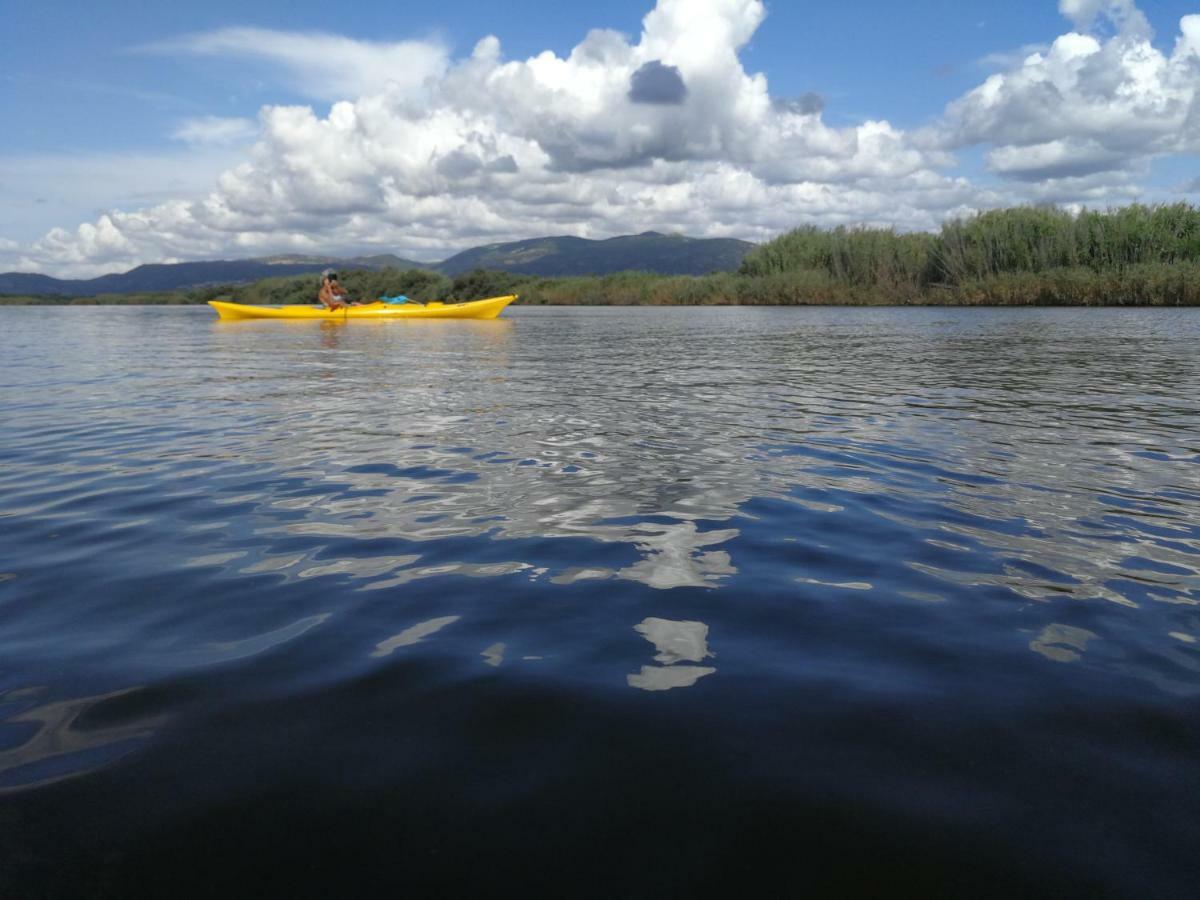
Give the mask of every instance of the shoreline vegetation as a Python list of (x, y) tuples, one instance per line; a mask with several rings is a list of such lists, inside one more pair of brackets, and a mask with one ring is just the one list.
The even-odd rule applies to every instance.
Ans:
[[(1103, 211), (1070, 212), (1054, 208), (1024, 207), (995, 210), (947, 223), (936, 233), (900, 233), (884, 228), (799, 228), (751, 250), (737, 272), (717, 272), (701, 276), (672, 276), (635, 272), (579, 277), (544, 277), (478, 269), (452, 278), (423, 269), (344, 270), (341, 281), (355, 299), (402, 294), (414, 300), (466, 301), (517, 292), (522, 305), (875, 305), (998, 306), (1200, 306), (1200, 210), (1184, 203), (1158, 206), (1134, 205)], [(66, 305), (201, 304), (218, 297), (251, 304), (315, 303), (315, 275), (266, 279), (243, 285), (215, 285), (163, 293), (111, 294), (88, 297), (0, 295), (0, 305)]]

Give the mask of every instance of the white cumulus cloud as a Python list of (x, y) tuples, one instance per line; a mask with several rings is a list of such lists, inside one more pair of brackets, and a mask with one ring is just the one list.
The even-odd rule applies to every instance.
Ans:
[(1186, 16), (1181, 23), (1181, 33), (1170, 55), (1154, 47), (1144, 16), (1128, 0), (1061, 0), (1062, 11), (1083, 27), (1105, 19), (1118, 30), (1109, 38), (1073, 31), (1058, 37), (1045, 52), (1033, 52), (1018, 65), (987, 78), (984, 83), (950, 105), (939, 127), (941, 143), (951, 149), (980, 144), (990, 147), (988, 162), (996, 173), (1027, 180), (1144, 169), (1149, 159), (1167, 154), (1200, 152), (1200, 15)]

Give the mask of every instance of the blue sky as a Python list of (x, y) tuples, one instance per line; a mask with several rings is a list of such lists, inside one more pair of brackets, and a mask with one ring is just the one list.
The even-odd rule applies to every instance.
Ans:
[[(139, 262), (291, 251), (391, 250), (430, 259), (485, 240), (568, 232), (600, 237), (652, 227), (761, 239), (795, 224), (865, 223), (928, 228), (947, 216), (1009, 202), (1111, 203), (1196, 198), (1178, 190), (1199, 176), (1187, 107), (1200, 71), (1200, 51), (1181, 50), (1181, 19), (1200, 10), (1177, 0), (1027, 0), (1019, 5), (957, 1), (758, 4), (757, 0), (657, 0), (580, 4), (459, 0), (430, 3), (211, 2), (183, 5), (142, 2), (6, 2), (7, 52), (0, 101), (8, 127), (0, 141), (0, 267), (89, 274)], [(679, 75), (679, 104), (641, 104), (602, 72), (561, 66), (594, 28), (623, 34), (621, 44), (597, 43), (619, 79), (652, 61)], [(475, 67), (466, 64), (479, 40), (493, 34), (500, 49)], [(1047, 116), (1035, 99), (1052, 82), (1064, 109)], [(988, 76), (1003, 77), (1000, 104), (980, 93)], [(388, 157), (388, 141), (421, 144), (418, 151)], [(1046, 59), (1040, 70), (1021, 61), (1039, 50)], [(310, 108), (309, 118), (269, 111)], [(525, 65), (547, 51), (558, 62)], [(352, 119), (330, 117), (338, 100)], [(207, 209), (181, 207), (214, 195)], [(712, 61), (692, 50), (710, 45)]]

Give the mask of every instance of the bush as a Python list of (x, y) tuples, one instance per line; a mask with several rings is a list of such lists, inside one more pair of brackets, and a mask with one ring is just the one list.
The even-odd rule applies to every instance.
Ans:
[(530, 277), (502, 271), (475, 269), (454, 278), (447, 299), (459, 301), (467, 301), (507, 295), (518, 292), (517, 287), (528, 281)]

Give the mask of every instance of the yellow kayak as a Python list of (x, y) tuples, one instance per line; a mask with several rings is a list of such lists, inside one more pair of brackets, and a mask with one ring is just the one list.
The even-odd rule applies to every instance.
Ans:
[(409, 302), (402, 304), (390, 304), (378, 302), (334, 310), (315, 305), (294, 305), (272, 306), (248, 305), (216, 300), (208, 301), (222, 319), (314, 319), (339, 321), (350, 319), (454, 318), (463, 319), (494, 319), (511, 303), (517, 299), (517, 294), (498, 297), (460, 303), (445, 303), (438, 301), (426, 303)]

